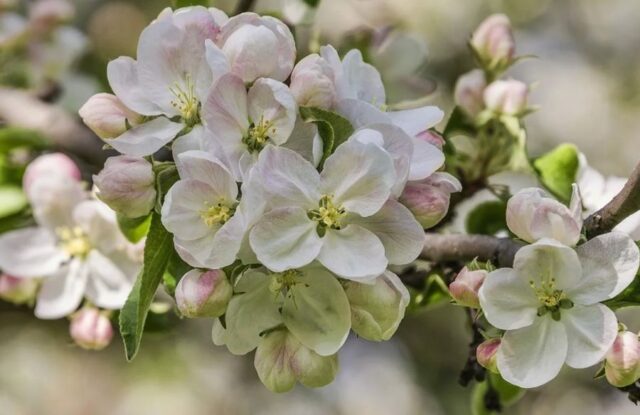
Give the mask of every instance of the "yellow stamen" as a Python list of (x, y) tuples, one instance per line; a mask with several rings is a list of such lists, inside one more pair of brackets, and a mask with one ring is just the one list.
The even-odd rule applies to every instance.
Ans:
[(175, 96), (175, 99), (171, 101), (171, 105), (179, 112), (184, 121), (188, 126), (192, 126), (200, 122), (200, 103), (195, 94), (195, 86), (190, 75), (186, 74), (184, 88), (176, 82), (170, 89), (171, 93)]
[(60, 244), (63, 250), (73, 257), (86, 257), (91, 249), (91, 245), (87, 235), (80, 227), (64, 227), (58, 229), (57, 233), (60, 239)]

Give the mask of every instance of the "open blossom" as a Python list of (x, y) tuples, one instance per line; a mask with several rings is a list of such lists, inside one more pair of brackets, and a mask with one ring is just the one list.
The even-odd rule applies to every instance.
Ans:
[(118, 136), (108, 140), (109, 144), (122, 153), (134, 156), (145, 156), (155, 152), (175, 138), (181, 131), (201, 124), (201, 108), (206, 99), (209, 89), (218, 77), (229, 71), (229, 65), (224, 54), (215, 44), (226, 16), (218, 10), (199, 7), (192, 7), (171, 12), (166, 10), (142, 32), (138, 43), (137, 60), (127, 57), (120, 57), (110, 62), (107, 69), (109, 82), (116, 96), (128, 109), (150, 118), (147, 122), (134, 126)]
[(396, 177), (391, 156), (376, 144), (349, 141), (339, 146), (326, 161), (322, 172), (318, 173), (312, 164), (293, 151), (280, 147), (269, 146), (263, 150), (256, 169), (265, 194), (268, 212), (258, 220), (250, 235), (251, 245), (261, 263), (276, 272), (307, 265), (316, 259), (331, 271), (342, 277), (354, 279), (370, 278), (382, 274), (388, 264), (406, 264), (415, 259), (419, 253), (423, 242), (422, 230), (409, 211), (399, 203), (389, 198)]
[[(89, 200), (81, 184), (61, 177), (52, 176), (40, 179), (33, 183), (30, 190), (30, 199), (38, 226), (13, 231), (0, 235), (0, 268), (13, 275), (23, 278), (44, 278), (38, 294), (35, 313), (38, 318), (60, 318), (73, 312), (85, 296), (94, 304), (102, 308), (115, 309), (122, 307), (131, 287), (139, 266), (126, 255), (125, 251), (130, 244), (124, 239), (117, 226), (114, 213), (99, 201)], [(52, 194), (56, 197), (42, 197)]]
[(211, 92), (206, 103), (205, 116), (215, 140), (219, 142), (236, 178), (241, 181), (256, 161), (261, 150), (268, 144), (280, 145), (285, 143), (291, 134), (296, 122), (297, 106), (294, 98), (286, 85), (272, 79), (258, 78), (247, 92), (241, 78), (228, 73), (220, 78)]

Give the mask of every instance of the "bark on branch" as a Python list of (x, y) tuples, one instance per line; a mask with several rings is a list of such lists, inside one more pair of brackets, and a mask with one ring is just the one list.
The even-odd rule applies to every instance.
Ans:
[(584, 224), (586, 234), (589, 239), (612, 230), (617, 225), (632, 214), (640, 210), (640, 163), (638, 163), (621, 191), (608, 203), (602, 208), (588, 217)]
[(448, 234), (437, 234), (427, 233), (425, 236), (425, 243), (420, 258), (435, 262), (458, 261), (468, 261), (477, 258), (483, 261), (491, 260), (496, 265), (500, 267), (511, 267), (515, 254), (523, 244), (508, 238), (500, 238), (484, 235)]

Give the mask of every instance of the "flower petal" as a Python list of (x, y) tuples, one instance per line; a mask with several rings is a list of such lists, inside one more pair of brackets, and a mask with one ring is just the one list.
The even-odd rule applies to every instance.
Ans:
[(502, 377), (511, 384), (525, 388), (533, 388), (546, 383), (555, 378), (561, 369), (567, 356), (568, 341), (563, 325), (559, 322), (554, 321), (551, 317), (542, 317), (536, 319), (533, 325), (516, 330), (508, 330), (502, 338), (501, 345), (497, 353), (497, 365)]
[(426, 178), (438, 170), (443, 165), (445, 160), (444, 153), (434, 145), (416, 137), (412, 137), (412, 141), (414, 146), (414, 150), (412, 155), (409, 176), (409, 180), (420, 180)]
[(43, 228), (32, 227), (6, 233), (0, 236), (0, 269), (9, 274), (18, 277), (45, 277), (57, 272), (69, 256), (57, 246), (57, 240), (54, 234)]
[(163, 114), (163, 110), (158, 106), (150, 101), (142, 88), (138, 77), (137, 66), (137, 62), (132, 58), (122, 56), (110, 62), (107, 67), (107, 75), (111, 88), (115, 94), (128, 108), (141, 114), (150, 116)]
[(539, 305), (538, 300), (533, 290), (529, 285), (527, 279), (510, 268), (500, 268), (488, 274), (479, 292), (480, 305), (488, 321), (497, 328), (505, 330), (519, 329), (530, 325), (535, 321)]
[(55, 274), (45, 280), (38, 294), (35, 310), (36, 317), (43, 319), (56, 319), (68, 315), (77, 309), (82, 299), (87, 283), (87, 279), (89, 271), (87, 264), (83, 261), (78, 259), (73, 259), (69, 265), (59, 269)]
[(73, 211), (73, 217), (76, 226), (80, 227), (84, 231), (88, 238), (91, 246), (105, 252), (110, 252), (121, 247), (127, 243), (124, 237), (118, 227), (115, 212), (103, 203), (97, 200), (85, 200), (77, 205)]
[(198, 180), (192, 179), (178, 181), (174, 184), (166, 195), (162, 209), (162, 222), (169, 232), (181, 239), (190, 240), (201, 238), (207, 234), (215, 232), (219, 226), (215, 225), (209, 228), (202, 218), (202, 213), (209, 205), (215, 205), (222, 195), (218, 194), (211, 186)]
[(238, 187), (232, 175), (222, 162), (211, 155), (203, 151), (190, 151), (180, 154), (175, 164), (182, 179), (194, 179), (207, 184), (219, 194), (230, 202), (236, 200), (238, 192)]
[(268, 137), (272, 142), (278, 145), (285, 143), (290, 136), (296, 122), (297, 106), (295, 99), (288, 87), (284, 84), (275, 80), (266, 78), (259, 78), (253, 85), (248, 92), (249, 114), (251, 120), (256, 124), (263, 120), (271, 123), (271, 132)]
[(37, 223), (41, 226), (54, 230), (60, 227), (69, 227), (74, 225), (72, 215), (75, 206), (88, 196), (83, 183), (81, 182), (56, 175), (38, 177), (31, 185), (28, 191), (28, 197), (33, 211), (33, 215)]
[(342, 277), (356, 281), (376, 277), (384, 272), (388, 264), (383, 245), (380, 240), (375, 234), (361, 226), (355, 224), (351, 224), (340, 230), (327, 229), (322, 242), (322, 249), (318, 257), (319, 261), (332, 272)]
[(402, 128), (409, 136), (414, 137), (420, 133), (436, 126), (444, 118), (444, 112), (439, 108), (435, 106), (425, 106), (406, 110), (386, 112), (394, 124)]
[(133, 283), (113, 261), (101, 253), (96, 250), (92, 250), (87, 258), (86, 262), (89, 269), (89, 277), (86, 289), (86, 297), (99, 307), (109, 309), (118, 309), (123, 306), (131, 290)]
[(176, 136), (184, 127), (182, 124), (174, 122), (164, 117), (158, 117), (128, 130), (123, 134), (116, 138), (107, 140), (107, 143), (121, 153), (132, 156), (142, 157), (150, 155), (154, 153), (173, 140)]
[(615, 340), (618, 330), (618, 323), (615, 314), (606, 306), (599, 304), (588, 306), (576, 306), (567, 310), (562, 310), (560, 322), (565, 325), (568, 341), (568, 351), (566, 364), (574, 368), (585, 368), (594, 365), (604, 359), (605, 355)]
[(361, 52), (357, 49), (351, 49), (344, 57), (342, 61), (342, 72), (336, 74), (336, 90), (339, 99), (353, 98), (370, 103), (376, 106), (384, 106), (386, 102), (385, 91), (380, 74), (376, 68), (364, 61)]
[(554, 240), (550, 239), (542, 239), (533, 244), (525, 246), (519, 249), (515, 256), (513, 267), (526, 282), (533, 282), (539, 289), (542, 282), (548, 282), (553, 280), (556, 288), (562, 290), (569, 290), (578, 284), (581, 278), (582, 268), (577, 254), (573, 249)]

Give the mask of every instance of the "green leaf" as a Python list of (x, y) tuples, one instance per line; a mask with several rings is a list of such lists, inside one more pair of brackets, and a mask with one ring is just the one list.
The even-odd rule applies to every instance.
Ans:
[(179, 179), (179, 175), (176, 167), (174, 163), (170, 163), (161, 163), (154, 165), (154, 171), (156, 175), (156, 184), (155, 184), (157, 195), (155, 210), (158, 214), (161, 212), (162, 205), (166, 194), (169, 190)]
[(446, 142), (449, 142), (448, 138), (452, 136), (457, 134), (461, 134), (473, 136), (476, 134), (476, 129), (472, 122), (470, 121), (468, 117), (460, 107), (455, 107), (450, 116), (446, 126), (443, 132), (443, 136), (447, 138)]
[(128, 218), (120, 214), (117, 214), (117, 220), (120, 230), (129, 241), (133, 243), (137, 243), (148, 233), (151, 220), (151, 215), (135, 218)]
[(49, 145), (48, 141), (38, 132), (33, 130), (14, 127), (4, 127), (0, 129), (0, 152), (6, 152), (18, 148), (28, 148), (36, 150), (46, 149)]
[(321, 169), (325, 161), (333, 152), (338, 146), (344, 142), (353, 134), (354, 130), (349, 121), (343, 117), (333, 112), (314, 107), (300, 107), (300, 113), (303, 119), (308, 122), (313, 122), (317, 125), (319, 134), (323, 141), (323, 155), (319, 164), (318, 168)]
[(163, 228), (159, 213), (153, 213), (144, 251), (144, 265), (126, 302), (120, 314), (120, 330), (124, 343), (127, 360), (132, 360), (138, 351), (148, 311), (157, 289), (163, 277), (173, 250), (172, 235)]
[(542, 184), (552, 193), (562, 201), (566, 203), (570, 202), (572, 191), (572, 185), (575, 181), (579, 166), (578, 151), (574, 145), (570, 144), (561, 144), (551, 151), (535, 160), (533, 164)]
[(303, 2), (307, 4), (310, 7), (315, 8), (319, 6), (320, 0), (303, 0)]
[(7, 217), (18, 213), (24, 209), (28, 204), (27, 198), (21, 188), (15, 185), (0, 185), (0, 218)]
[(425, 285), (423, 289), (419, 290), (409, 287), (411, 296), (410, 309), (415, 310), (435, 307), (439, 305), (449, 303), (451, 299), (447, 286), (442, 276), (436, 273), (430, 273), (425, 280)]
[(13, 230), (35, 225), (35, 222), (31, 214), (30, 209), (26, 208), (19, 212), (12, 215), (0, 218), (0, 234)]
[(185, 7), (200, 5), (200, 6), (209, 7), (211, 6), (211, 1), (209, 0), (172, 0), (173, 5), (174, 9)]
[(484, 415), (497, 414), (498, 412), (488, 410), (485, 405), (485, 397), (489, 389), (489, 382), (498, 395), (500, 402), (503, 407), (511, 406), (524, 396), (525, 390), (506, 382), (500, 375), (489, 372), (487, 372), (488, 379), (483, 382), (475, 384), (472, 392), (471, 401), (472, 415)]
[(473, 209), (468, 215), (465, 222), (466, 231), (471, 234), (495, 235), (499, 231), (508, 229), (507, 227), (505, 215), (506, 209), (506, 203), (502, 201), (489, 201), (480, 204)]
[(606, 301), (604, 304), (613, 310), (615, 310), (626, 307), (636, 306), (640, 306), (640, 277), (636, 276), (629, 286), (614, 298)]

